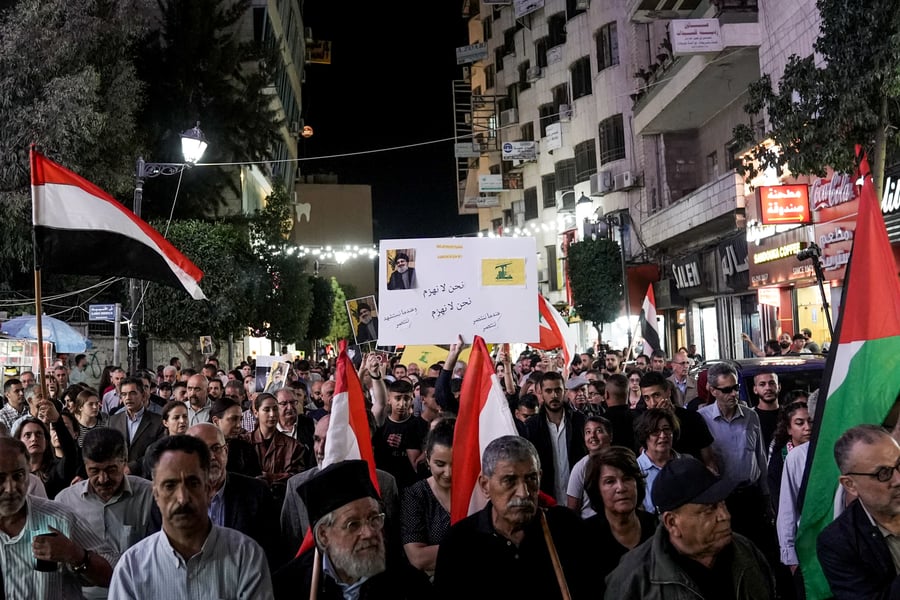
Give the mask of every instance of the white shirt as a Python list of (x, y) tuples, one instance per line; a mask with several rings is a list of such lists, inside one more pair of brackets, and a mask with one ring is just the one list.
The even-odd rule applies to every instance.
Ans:
[(558, 504), (562, 506), (567, 506), (567, 489), (570, 470), (566, 440), (566, 422), (564, 413), (558, 426), (548, 419), (548, 429), (553, 450), (555, 465), (554, 497)]

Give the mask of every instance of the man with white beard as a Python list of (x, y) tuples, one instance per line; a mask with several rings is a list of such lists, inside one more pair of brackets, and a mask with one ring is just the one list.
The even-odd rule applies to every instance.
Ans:
[(302, 484), (297, 491), (307, 508), (317, 551), (306, 551), (278, 571), (274, 576), (275, 598), (308, 598), (313, 581), (318, 581), (317, 599), (322, 600), (367, 598), (371, 600), (384, 599), (417, 599), (430, 597), (430, 585), (424, 573), (413, 568), (404, 562), (393, 563), (386, 550), (384, 529), (385, 515), (379, 495), (370, 479), (368, 462), (361, 460), (347, 460), (330, 465)]

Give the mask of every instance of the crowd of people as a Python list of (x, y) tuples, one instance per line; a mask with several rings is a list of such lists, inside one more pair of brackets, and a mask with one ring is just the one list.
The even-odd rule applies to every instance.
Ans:
[[(513, 597), (558, 598), (803, 598), (803, 574), (793, 545), (800, 513), (798, 501), (818, 392), (782, 390), (776, 373), (757, 373), (752, 382), (753, 407), (741, 401), (739, 375), (728, 362), (712, 362), (700, 383), (688, 373), (697, 351), (682, 347), (670, 357), (659, 351), (625, 362), (620, 351), (609, 349), (576, 355), (568, 365), (554, 353), (527, 351), (514, 360), (504, 345), (496, 347), (495, 366), (517, 434), (496, 438), (484, 449), (476, 491), (488, 504), (451, 525), (455, 428), (467, 368), (460, 339), (444, 360), (431, 365), (405, 364), (376, 351), (362, 355), (357, 373), (363, 388), (376, 469), (356, 459), (324, 466), (336, 386), (333, 362), (289, 361), (277, 386), (260, 386), (251, 361), (226, 372), (213, 358), (199, 370), (183, 368), (177, 358), (155, 372), (108, 367), (96, 388), (76, 373), (83, 361), (55, 365), (42, 386), (30, 371), (4, 382), (0, 426), (0, 598), (199, 598), (440, 599)], [(819, 537), (819, 558), (836, 598), (900, 598), (900, 449), (896, 432), (877, 425), (850, 427), (833, 450), (841, 475), (834, 522)]]

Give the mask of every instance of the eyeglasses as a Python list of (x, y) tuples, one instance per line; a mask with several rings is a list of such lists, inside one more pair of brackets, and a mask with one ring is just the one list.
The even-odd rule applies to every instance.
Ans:
[(385, 513), (379, 513), (362, 520), (350, 520), (343, 524), (340, 528), (350, 534), (355, 534), (359, 533), (365, 524), (374, 530), (379, 531), (383, 528), (385, 520)]
[(673, 429), (667, 427), (663, 427), (652, 431), (650, 433), (651, 436), (657, 437), (664, 434), (669, 436), (673, 436)]
[(884, 466), (878, 469), (873, 473), (848, 472), (844, 475), (864, 476), (871, 477), (882, 483), (889, 482), (893, 477), (894, 470), (900, 472), (900, 459), (893, 467)]
[(299, 405), (297, 400), (293, 400), (291, 401), (283, 401), (277, 402), (278, 406), (282, 407), (291, 406), (295, 406)]
[(714, 389), (720, 392), (720, 393), (727, 394), (739, 391), (741, 385), (737, 384), (736, 385), (724, 387), (710, 386)]

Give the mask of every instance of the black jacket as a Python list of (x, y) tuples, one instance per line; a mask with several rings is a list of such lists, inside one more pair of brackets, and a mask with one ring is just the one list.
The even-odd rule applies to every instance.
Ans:
[(817, 540), (817, 552), (818, 558), (836, 600), (850, 599), (883, 600), (900, 598), (900, 579), (894, 566), (888, 546), (877, 526), (873, 525), (859, 500), (855, 500), (846, 510), (820, 533)]
[[(555, 463), (548, 422), (543, 409), (540, 413), (528, 418), (525, 424), (525, 437), (535, 445), (541, 462), (541, 491), (555, 499)], [(586, 418), (582, 413), (572, 410), (568, 405), (564, 405), (566, 427), (565, 434), (569, 466), (569, 470), (587, 453), (584, 443), (584, 437), (583, 432)]]

